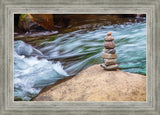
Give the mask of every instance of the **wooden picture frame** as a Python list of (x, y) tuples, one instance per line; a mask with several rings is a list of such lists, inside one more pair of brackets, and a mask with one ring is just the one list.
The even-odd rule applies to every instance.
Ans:
[[(159, 53), (160, 45), (160, 35), (159, 31), (160, 17), (159, 11), (160, 11), (160, 0), (144, 0), (140, 1), (132, 0), (86, 0), (40, 0), (36, 1), (36, 0), (29, 1), (25, 0), (0, 0), (0, 55), (0, 62), (1, 66), (0, 71), (0, 114), (3, 115), (13, 115), (11, 114), (20, 115), (27, 114), (34, 115), (38, 114), (42, 115), (43, 114), (48, 115), (52, 114), (57, 115), (83, 114), (100, 115), (106, 114), (113, 115), (160, 115), (160, 80), (159, 76), (160, 72), (160, 51)], [(38, 14), (42, 13), (53, 14), (112, 14), (146, 14), (147, 24), (147, 57), (146, 61), (147, 69), (147, 93), (146, 102), (60, 102), (46, 101), (42, 102), (28, 101), (14, 101), (13, 90), (13, 83), (14, 57), (13, 53), (14, 37), (14, 14), (20, 13), (34, 13)]]

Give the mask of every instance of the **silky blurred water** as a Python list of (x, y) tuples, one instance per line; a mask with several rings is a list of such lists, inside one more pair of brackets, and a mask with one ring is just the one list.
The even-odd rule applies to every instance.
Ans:
[(103, 63), (102, 59), (100, 55), (103, 49), (104, 39), (107, 31), (111, 31), (112, 35), (115, 39), (114, 41), (116, 45), (116, 51), (118, 56), (117, 61), (120, 70), (132, 73), (136, 73), (146, 75), (146, 22), (140, 22), (138, 23), (125, 23), (120, 25), (114, 24), (115, 25), (100, 26), (96, 26), (92, 25), (92, 28), (88, 25), (79, 26), (75, 31), (60, 33), (39, 39), (33, 40), (33, 39), (29, 42), (25, 43), (24, 41), (20, 40), (15, 41), (14, 46), (14, 90), (15, 100), (29, 100), (36, 95), (37, 95), (42, 88), (48, 85), (54, 84), (56, 81), (65, 77), (77, 74), (77, 73), (86, 68), (92, 65), (97, 64)]

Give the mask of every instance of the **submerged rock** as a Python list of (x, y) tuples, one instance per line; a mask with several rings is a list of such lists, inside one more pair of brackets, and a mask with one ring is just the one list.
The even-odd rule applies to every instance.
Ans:
[(115, 71), (106, 71), (98, 65), (94, 65), (85, 70), (84, 70), (75, 76), (71, 78), (68, 78), (68, 80), (65, 79), (60, 81), (56, 84), (49, 86), (45, 88), (35, 97), (30, 101), (146, 101), (146, 77), (142, 75), (131, 73), (124, 72), (119, 70)]

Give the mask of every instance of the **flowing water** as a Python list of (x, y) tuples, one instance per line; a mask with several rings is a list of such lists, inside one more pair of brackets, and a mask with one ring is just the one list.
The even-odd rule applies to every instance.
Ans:
[(116, 24), (103, 26), (105, 25), (92, 24), (92, 27), (88, 24), (79, 26), (74, 31), (62, 32), (52, 35), (39, 38), (27, 38), (20, 40), (15, 40), (14, 45), (14, 92), (15, 100), (29, 100), (40, 92), (40, 90), (46, 86), (53, 84), (58, 80), (66, 77), (74, 75), (86, 68), (92, 65), (97, 64), (103, 63), (102, 59), (100, 55), (103, 49), (104, 39), (107, 31), (111, 31), (112, 35), (115, 39), (114, 41), (116, 45), (116, 51), (118, 55), (117, 61), (120, 70), (132, 73), (136, 73), (146, 75), (146, 22), (140, 22), (138, 23), (126, 23), (118, 25)]

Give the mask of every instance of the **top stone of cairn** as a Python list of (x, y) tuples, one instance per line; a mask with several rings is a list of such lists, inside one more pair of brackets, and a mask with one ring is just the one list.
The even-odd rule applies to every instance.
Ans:
[(111, 36), (111, 32), (107, 32), (107, 36)]

